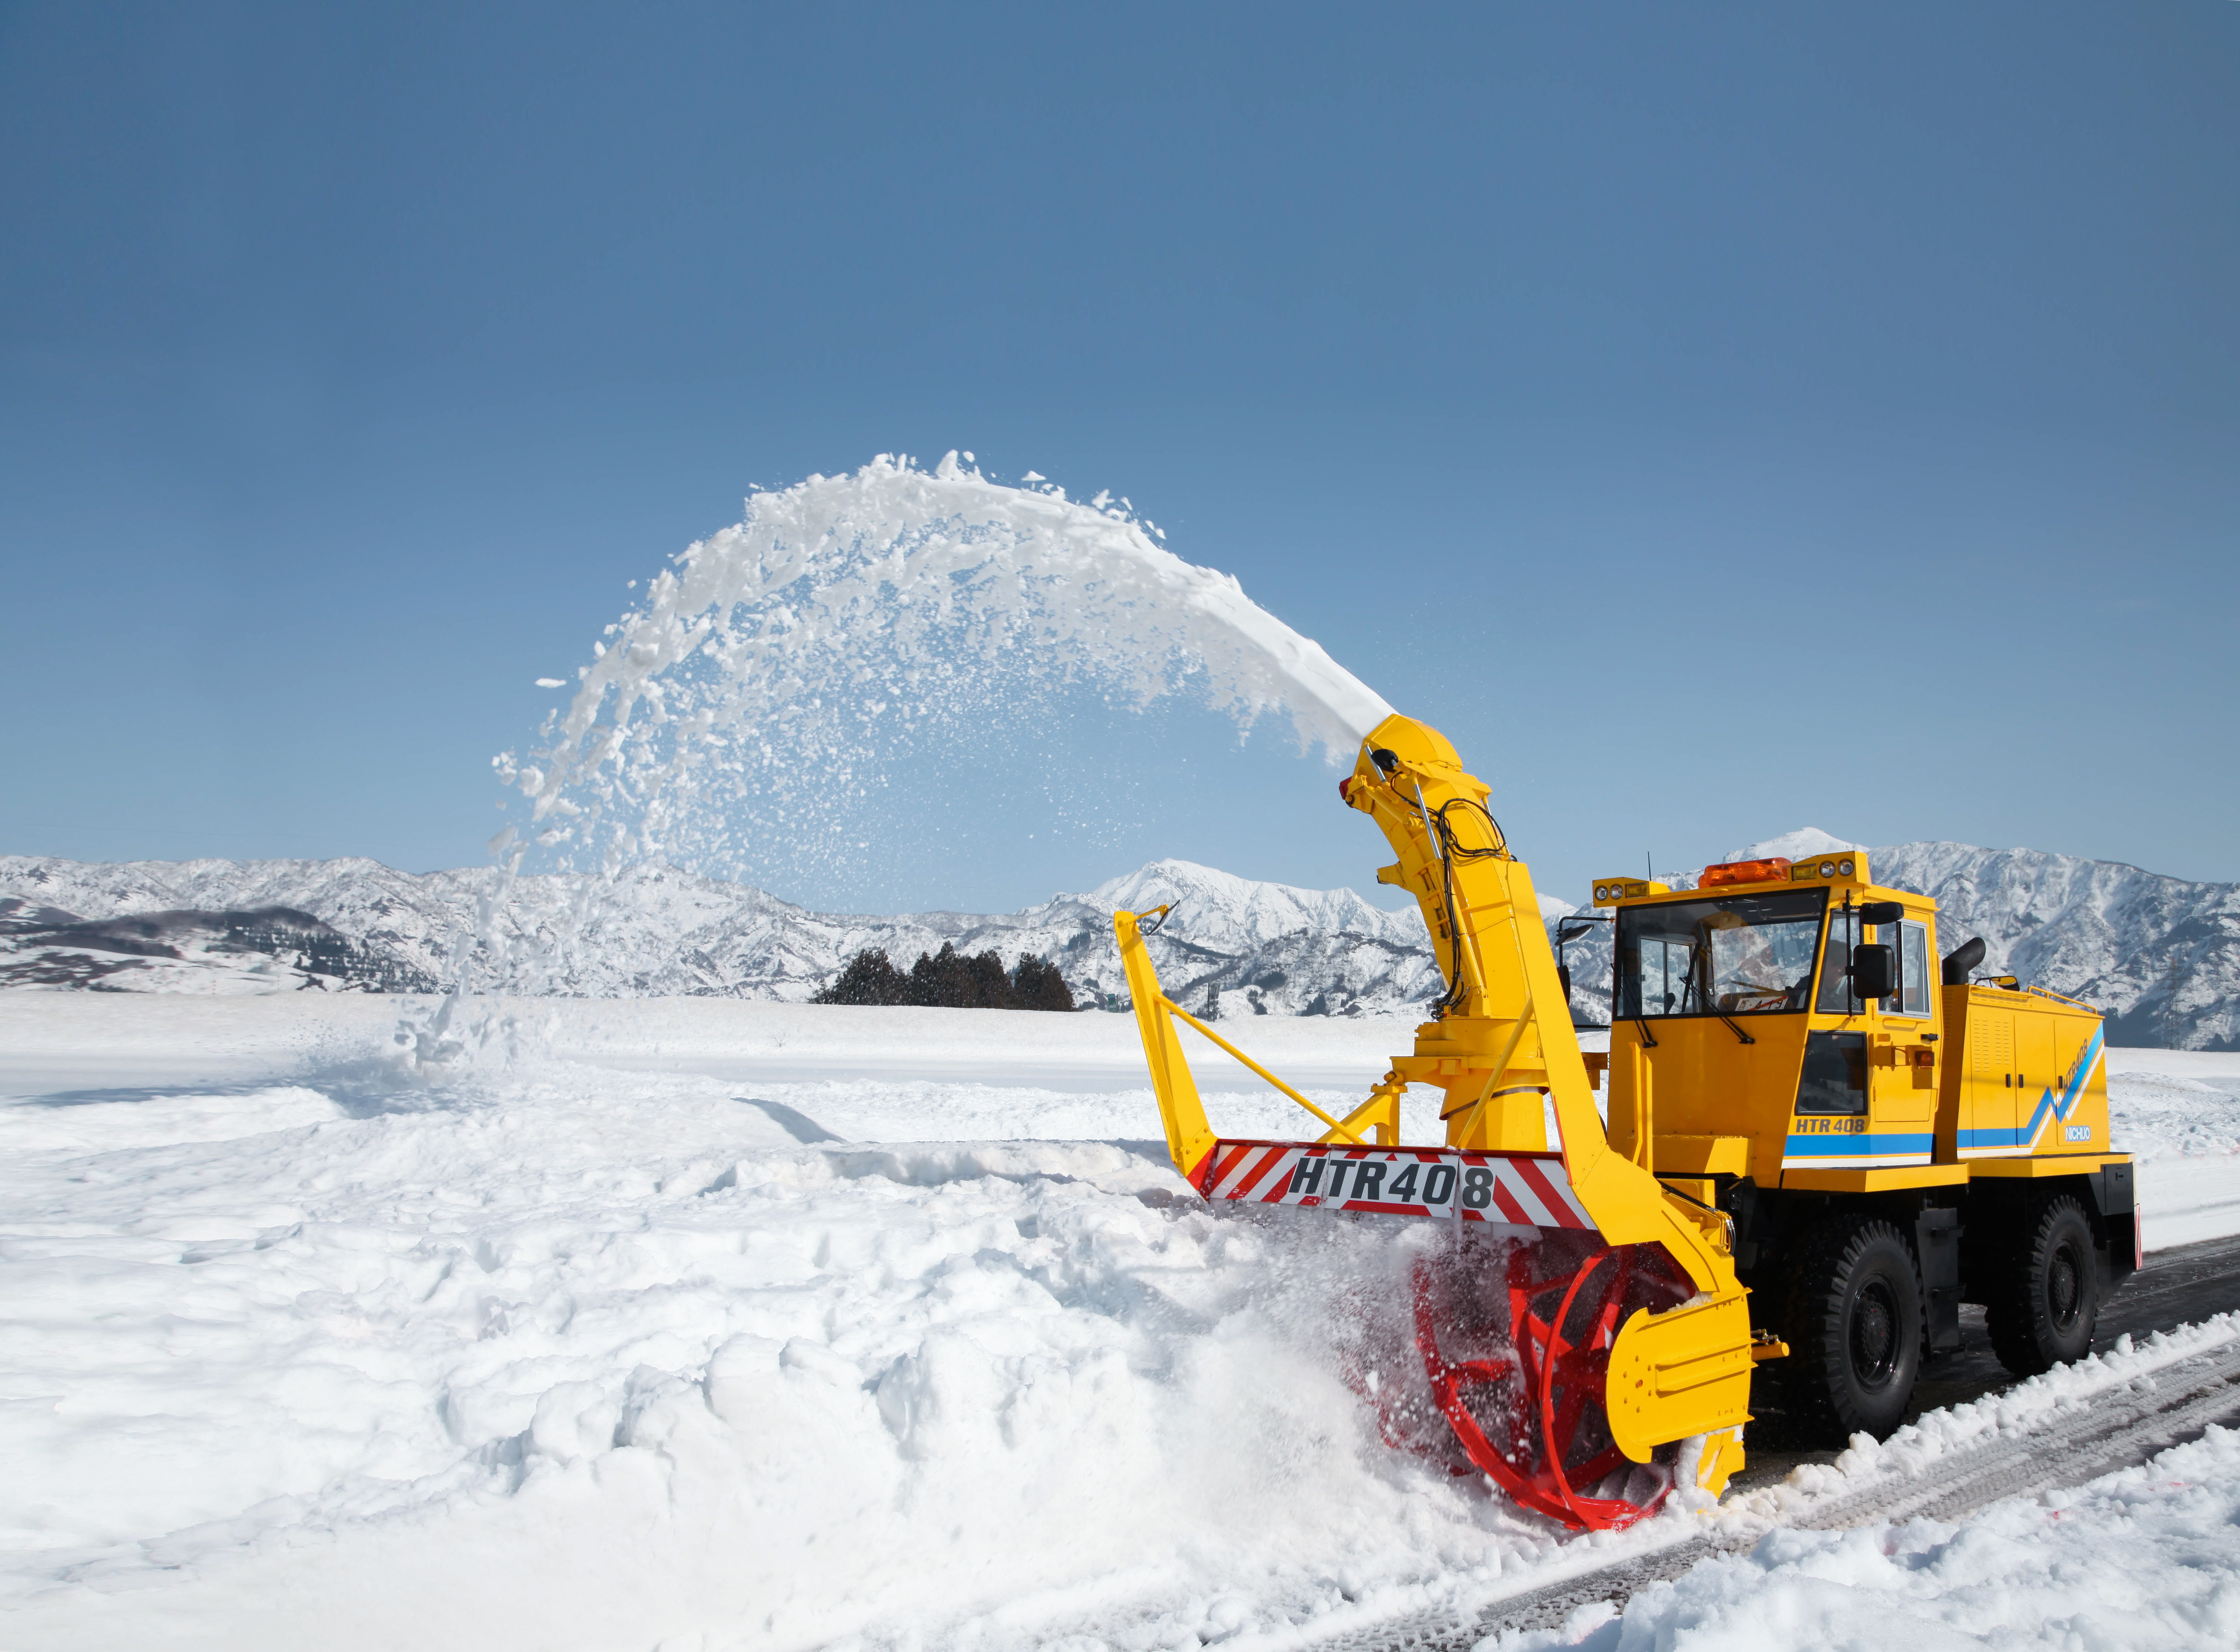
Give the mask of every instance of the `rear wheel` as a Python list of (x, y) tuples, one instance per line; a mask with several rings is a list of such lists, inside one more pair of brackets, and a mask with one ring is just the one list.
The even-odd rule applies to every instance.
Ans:
[(2090, 1349), (2097, 1322), (2098, 1299), (2095, 1237), (2080, 1202), (2063, 1194), (2038, 1205), (2020, 1246), (2003, 1258), (1987, 1302), (1987, 1328), (1996, 1354), (2004, 1368), (2019, 1376), (2035, 1375), (2082, 1357)]
[(1808, 1233), (1787, 1274), (1783, 1327), (1792, 1350), (1782, 1373), (1783, 1392), (1807, 1430), (1838, 1445), (1857, 1431), (1884, 1438), (1902, 1422), (1919, 1370), (1923, 1341), (1922, 1294), (1913, 1255), (1897, 1229), (1886, 1222), (1855, 1211), (1832, 1216)]

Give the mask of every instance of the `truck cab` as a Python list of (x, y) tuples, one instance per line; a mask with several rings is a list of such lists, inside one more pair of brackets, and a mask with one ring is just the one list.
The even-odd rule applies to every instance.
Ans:
[(2011, 979), (1971, 980), (1981, 943), (1942, 950), (1936, 903), (1920, 893), (1875, 885), (1863, 850), (1804, 859), (1769, 858), (1710, 866), (1692, 890), (1627, 877), (1597, 879), (1592, 897), (1614, 922), (1615, 958), (1608, 1076), (1610, 1142), (1675, 1191), (1735, 1217), (1737, 1271), (1755, 1293), (1752, 1321), (1787, 1336), (1811, 1296), (1796, 1269), (1824, 1284), (1828, 1258), (1802, 1258), (1810, 1235), (1872, 1219), (1900, 1236), (1913, 1262), (1918, 1309), (1921, 1356), (1958, 1345), (1960, 1302), (1985, 1303), (2003, 1361), (2037, 1370), (2087, 1348), (2097, 1302), (2139, 1262), (2130, 1156), (2110, 1151), (2102, 1020), (2093, 1007)]
[[(1614, 917), (1616, 960), (1609, 1067), (1612, 1144), (1638, 1157), (1637, 1120), (1650, 1120), (1655, 1170), (1665, 1176), (1747, 1177), (1758, 1188), (1835, 1193), (1962, 1183), (1969, 1163), (2022, 1157), (2108, 1158), (2110, 1149), (2102, 1029), (2096, 1010), (2041, 989), (1947, 980), (1932, 898), (1873, 884), (1866, 853), (1853, 851), (1797, 863), (1775, 858), (1710, 867), (1697, 889), (1678, 891), (1641, 880), (1597, 879), (1594, 896)], [(1855, 957), (1877, 977), (1854, 974)]]

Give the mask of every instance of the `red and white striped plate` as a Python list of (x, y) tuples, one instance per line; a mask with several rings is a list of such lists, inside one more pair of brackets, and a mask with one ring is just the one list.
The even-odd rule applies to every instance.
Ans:
[(1572, 1191), (1560, 1154), (1491, 1154), (1426, 1148), (1351, 1148), (1334, 1145), (1225, 1140), (1217, 1142), (1193, 1178), (1209, 1200), (1230, 1200), (1540, 1228), (1591, 1229), (1594, 1225)]

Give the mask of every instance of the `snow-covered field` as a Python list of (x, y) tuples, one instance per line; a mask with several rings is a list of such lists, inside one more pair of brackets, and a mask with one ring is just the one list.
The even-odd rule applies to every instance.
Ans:
[[(1213, 1215), (1176, 1196), (1130, 1017), (803, 1007), (718, 1000), (522, 1003), (522, 1060), (422, 1082), (388, 1059), (397, 1003), (365, 996), (211, 1000), (30, 992), (0, 996), (0, 1646), (32, 1648), (594, 1648), (1239, 1643), (1576, 1557), (1560, 1532), (1388, 1450), (1346, 1382), (1412, 1228)], [(1637, 1602), (1623, 1623), (1577, 1626), (1597, 1644), (1741, 1644), (1777, 1632), (1747, 1601), (1785, 1590), (1783, 1621), (1830, 1645), (1887, 1645), (1907, 1613), (1961, 1645), (2003, 1589), (2041, 1602), (2017, 1642), (2230, 1645), (2240, 1605), (2240, 1442), (2219, 1434), (2063, 1503), (2009, 1505), (1957, 1531), (1928, 1522), (1841, 1538), (1785, 1535)], [(2139, 1151), (2150, 1246), (2240, 1229), (2240, 1056), (2111, 1051), (2118, 1139)], [(1266, 1016), (1237, 1022), (1236, 1036), (1322, 1102), (1357, 1096), (1408, 1039), (1408, 1023)], [(2132, 1639), (2099, 1637), (2068, 1601), (2103, 1572), (2137, 1579), (2177, 1531), (2210, 1578)], [(1211, 1050), (1200, 1069), (1225, 1126), (1290, 1132), (1288, 1103), (1230, 1085)], [(2071, 1394), (2128, 1378), (2113, 1366), (2064, 1376)]]

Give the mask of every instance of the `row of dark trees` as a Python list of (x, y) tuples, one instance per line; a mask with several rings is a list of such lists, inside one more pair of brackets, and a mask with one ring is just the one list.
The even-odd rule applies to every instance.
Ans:
[(1015, 969), (1007, 972), (999, 954), (992, 949), (971, 956), (957, 953), (951, 943), (944, 943), (937, 955), (921, 954), (907, 972), (896, 968), (883, 949), (865, 949), (854, 956), (833, 982), (813, 996), (815, 1003), (1071, 1011), (1077, 1008), (1071, 991), (1057, 968), (1037, 955), (1022, 954)]

